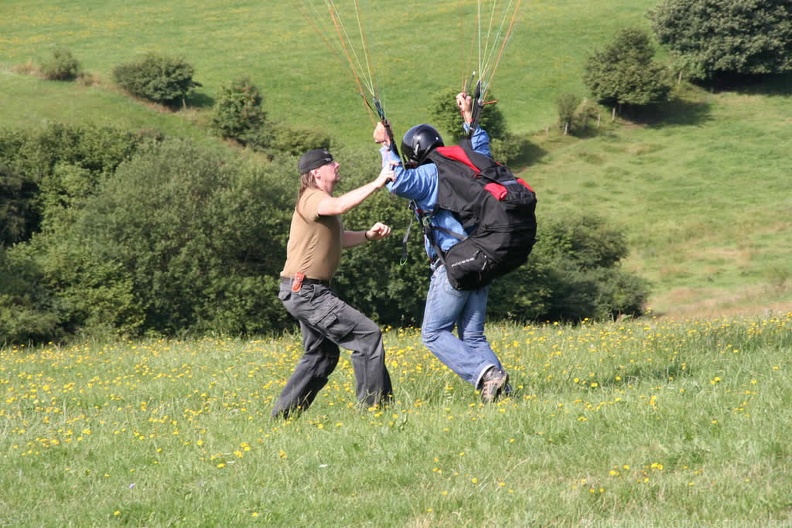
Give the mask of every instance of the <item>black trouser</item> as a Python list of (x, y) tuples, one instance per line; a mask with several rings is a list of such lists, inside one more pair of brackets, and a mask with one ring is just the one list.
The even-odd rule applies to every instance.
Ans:
[(392, 383), (385, 364), (385, 354), (381, 330), (374, 322), (338, 298), (330, 288), (322, 284), (303, 284), (299, 292), (292, 292), (290, 282), (281, 282), (279, 297), (290, 314), (299, 320), (303, 338), (304, 353), (278, 399), (272, 412), (273, 417), (288, 417), (293, 411), (304, 411), (311, 405), (319, 391), (325, 386), (339, 359), (339, 346), (352, 351), (351, 357), (357, 384), (357, 399), (370, 406), (385, 403), (392, 397)]

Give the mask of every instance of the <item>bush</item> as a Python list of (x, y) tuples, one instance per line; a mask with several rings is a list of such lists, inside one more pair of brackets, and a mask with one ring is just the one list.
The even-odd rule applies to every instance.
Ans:
[(330, 136), (320, 131), (304, 128), (298, 128), (292, 127), (283, 123), (271, 123), (268, 128), (268, 132), (262, 142), (268, 152), (274, 156), (283, 155), (288, 155), (299, 156), (309, 150), (319, 148), (329, 149), (332, 142)]
[(523, 146), (523, 141), (516, 136), (508, 134), (502, 138), (491, 138), (490, 146), (492, 157), (500, 163), (507, 164), (518, 157), (521, 154)]
[(43, 286), (41, 274), (33, 262), (23, 254), (23, 248), (15, 248), (8, 251), (0, 244), (0, 344), (42, 342), (53, 340), (59, 338), (60, 311), (54, 296)]
[(244, 145), (260, 146), (262, 142), (262, 130), (265, 123), (266, 115), (262, 107), (263, 99), (257, 87), (247, 78), (242, 78), (221, 89), (217, 99), (211, 122), (211, 128), (220, 136), (225, 139), (232, 139)]
[(50, 275), (59, 282), (61, 295), (73, 308), (79, 324), (91, 326), (103, 321), (128, 334), (178, 334), (186, 332), (263, 333), (278, 327), (286, 318), (276, 299), (278, 273), (282, 267), (291, 208), (279, 188), (286, 179), (281, 165), (273, 165), (269, 172), (251, 169), (218, 153), (208, 152), (186, 141), (168, 140), (161, 144), (149, 145), (102, 183), (99, 190), (78, 213), (72, 230), (58, 238), (49, 238), (46, 251)]
[(666, 101), (671, 89), (669, 74), (665, 67), (653, 61), (654, 51), (651, 45), (648, 33), (642, 30), (629, 28), (621, 31), (613, 42), (602, 50), (596, 51), (587, 59), (583, 79), (586, 86), (599, 102), (613, 106), (621, 105), (642, 106)]
[(8, 245), (27, 240), (38, 227), (40, 220), (39, 213), (36, 207), (35, 202), (38, 189), (36, 185), (31, 179), (24, 176), (4, 165), (0, 159), (0, 246)]
[(591, 121), (598, 122), (599, 118), (599, 106), (586, 100), (582, 100), (576, 94), (566, 93), (560, 96), (556, 102), (559, 119), (558, 123), (560, 129), (564, 131), (564, 134), (580, 135), (588, 129)]
[[(22, 134), (0, 135), (0, 158), (6, 161), (7, 186), (20, 196), (17, 176), (40, 170), (35, 201), (43, 217), (37, 237), (29, 238), (30, 224), (15, 224), (18, 241), (12, 249), (0, 248), (0, 338), (7, 340), (51, 340), (75, 333), (181, 335), (186, 333), (265, 334), (294, 324), (277, 299), (278, 276), (284, 262), (289, 225), (298, 187), (295, 157), (280, 155), (263, 167), (180, 140), (155, 141), (106, 129), (74, 129), (60, 126)], [(560, 220), (539, 219), (539, 241), (527, 265), (495, 282), (491, 292), (490, 318), (518, 321), (604, 318), (623, 313), (640, 314), (646, 297), (645, 282), (618, 267), (628, 252), (623, 237), (596, 219), (566, 215)], [(414, 223), (404, 259), (401, 242), (413, 216), (407, 202), (382, 191), (343, 217), (348, 229), (365, 229), (378, 220), (392, 225), (393, 237), (345, 251), (335, 285), (348, 302), (387, 325), (421, 324), (429, 273), (419, 224)], [(343, 166), (341, 193), (374, 179), (381, 163), (376, 149), (361, 151), (339, 149), (333, 153)]]
[[(485, 106), (482, 112), (479, 124), (488, 133), (491, 141), (490, 145), (493, 158), (502, 163), (507, 163), (520, 155), (521, 149), (521, 144), (520, 140), (508, 132), (505, 118), (496, 105), (492, 104)], [(455, 101), (456, 91), (445, 91), (436, 95), (429, 109), (432, 120), (431, 124), (440, 131), (446, 145), (454, 144), (464, 137), (463, 121)], [(397, 144), (401, 145), (401, 138), (396, 138)]]
[(172, 107), (180, 105), (186, 105), (186, 101), (194, 92), (195, 88), (202, 85), (193, 80), (194, 68), (181, 58), (167, 57), (151, 53), (136, 61), (120, 65), (114, 68), (112, 73), (114, 81), (123, 89), (132, 95), (150, 101)]
[(648, 282), (621, 269), (621, 262), (629, 252), (624, 235), (610, 228), (599, 218), (573, 213), (563, 213), (558, 216), (540, 218), (538, 241), (527, 265), (496, 282), (493, 288), (490, 317), (522, 321), (530, 320), (549, 321), (579, 321), (585, 318), (606, 319), (622, 314), (642, 315), (648, 295)]
[[(0, 244), (15, 244), (3, 254), (3, 266), (0, 272), (0, 339), (15, 342), (55, 340), (85, 324), (80, 307), (89, 305), (94, 312), (100, 311), (96, 296), (86, 288), (80, 295), (69, 298), (68, 290), (88, 268), (93, 269), (96, 287), (109, 289), (119, 304), (124, 298), (123, 291), (114, 287), (110, 264), (89, 259), (92, 247), (82, 239), (73, 238), (74, 225), (86, 201), (95, 195), (99, 183), (149, 137), (110, 127), (71, 127), (56, 124), (41, 128), (0, 132), (0, 223), (3, 227)], [(105, 308), (103, 317), (112, 320), (111, 310)]]
[(41, 64), (41, 70), (42, 74), (46, 79), (64, 81), (73, 80), (78, 76), (80, 68), (80, 63), (69, 50), (62, 48), (58, 48), (53, 51), (50, 59)]
[(45, 127), (12, 131), (0, 130), (0, 186), (3, 192), (1, 200), (7, 224), (2, 228), (5, 242), (25, 242), (34, 233), (40, 230), (42, 221), (51, 222), (65, 209), (82, 200), (92, 193), (97, 182), (106, 175), (112, 173), (119, 164), (130, 156), (140, 144), (157, 138), (114, 127), (87, 127), (52, 124)]

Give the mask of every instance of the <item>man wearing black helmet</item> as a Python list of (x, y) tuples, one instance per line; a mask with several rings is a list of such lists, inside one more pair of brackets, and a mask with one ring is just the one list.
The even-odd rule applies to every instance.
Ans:
[[(427, 297), (422, 327), (422, 340), (432, 353), (454, 372), (481, 392), (481, 400), (486, 403), (494, 402), (508, 390), (508, 376), (484, 334), (489, 286), (471, 291), (463, 291), (453, 288), (449, 283), (443, 263), (438, 257), (430, 241), (426, 239), (425, 244), (433, 272)], [(386, 185), (393, 194), (413, 200), (420, 211), (432, 212), (430, 219), (437, 245), (445, 252), (460, 240), (451, 233), (464, 236), (465, 230), (452, 211), (436, 209), (438, 193), (438, 167), (428, 159), (429, 152), (444, 145), (441, 136), (434, 127), (424, 124), (413, 127), (405, 134), (401, 151), (409, 163), (405, 168), (391, 147), (387, 129), (380, 122), (374, 132), (374, 140), (382, 145), (383, 167), (393, 167), (394, 179)], [(473, 118), (473, 100), (468, 94), (460, 93), (455, 97), (464, 119), (465, 130), (469, 131)], [(474, 151), (490, 156), (489, 135), (477, 126), (470, 137)], [(453, 334), (455, 327), (459, 337)]]
[(271, 416), (285, 418), (306, 410), (327, 382), (339, 359), (339, 346), (352, 351), (351, 358), (356, 379), (358, 400), (370, 406), (386, 403), (392, 396), (391, 380), (385, 364), (385, 352), (380, 328), (367, 317), (341, 300), (329, 286), (339, 264), (342, 249), (381, 239), (390, 234), (390, 228), (379, 221), (366, 231), (345, 230), (340, 215), (356, 207), (394, 176), (390, 168), (384, 168), (375, 180), (338, 197), (332, 195), (340, 179), (339, 165), (328, 151), (321, 149), (307, 151), (300, 159), (298, 166), (301, 184), (292, 220), (287, 248), (287, 258), (281, 276), (279, 296), (288, 312), (299, 321), (302, 333), (304, 353), (274, 407)]

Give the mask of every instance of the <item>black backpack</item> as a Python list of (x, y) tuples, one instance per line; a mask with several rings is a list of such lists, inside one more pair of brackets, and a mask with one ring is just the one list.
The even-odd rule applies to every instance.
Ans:
[[(454, 233), (430, 224), (431, 212), (420, 212), (424, 232), (445, 266), (449, 282), (455, 288), (461, 290), (475, 290), (487, 285), (494, 279), (512, 271), (526, 262), (536, 241), (536, 193), (524, 180), (516, 177), (507, 167), (480, 153), (474, 151), (469, 140), (465, 139), (457, 146), (435, 148), (427, 157), (438, 167), (439, 179), (438, 197), (435, 209), (451, 210), (470, 234)], [(442, 252), (435, 239), (433, 230), (440, 230), (461, 240), (446, 252)]]

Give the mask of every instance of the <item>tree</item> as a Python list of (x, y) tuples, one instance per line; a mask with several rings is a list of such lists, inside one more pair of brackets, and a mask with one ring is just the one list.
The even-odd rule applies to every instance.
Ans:
[(262, 140), (262, 131), (266, 118), (266, 114), (262, 107), (263, 98), (259, 90), (249, 78), (240, 78), (220, 90), (211, 123), (211, 127), (217, 134), (226, 139), (232, 139), (242, 144), (255, 146), (260, 144)]
[(668, 73), (665, 67), (653, 61), (654, 52), (648, 32), (633, 28), (628, 28), (621, 31), (613, 42), (602, 50), (595, 51), (586, 61), (583, 80), (589, 90), (599, 102), (613, 106), (629, 105), (634, 106), (642, 106), (665, 101), (671, 89)]
[(689, 76), (698, 80), (713, 80), (720, 77), (735, 75), (775, 74), (792, 71), (792, 3), (788, 0), (664, 0), (649, 14), (657, 40), (669, 48)]

